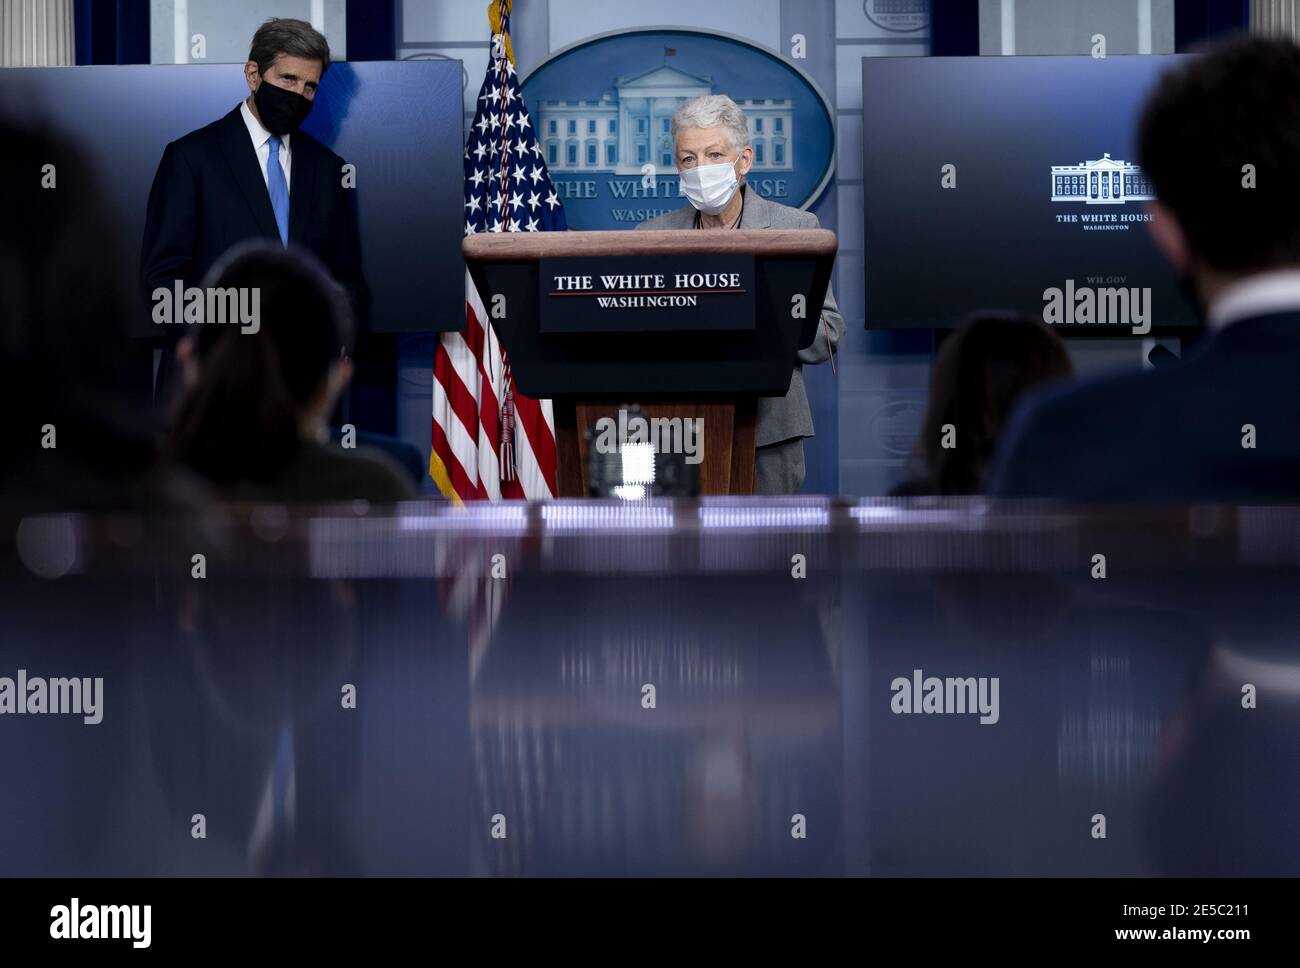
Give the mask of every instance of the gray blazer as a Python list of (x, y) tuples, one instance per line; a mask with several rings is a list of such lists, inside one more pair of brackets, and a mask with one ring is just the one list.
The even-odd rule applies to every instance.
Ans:
[[(801, 364), (793, 369), (790, 386), (784, 397), (760, 397), (758, 401), (756, 428), (756, 446), (766, 446), (794, 438), (810, 437), (815, 434), (802, 374), (802, 363), (814, 364), (826, 361), (842, 337), (845, 327), (832, 293), (828, 286), (815, 341), (798, 354)], [(767, 200), (746, 188), (740, 229), (756, 229), (819, 228), (819, 222), (815, 214)], [(657, 230), (694, 229), (695, 209), (689, 204), (636, 225), (636, 229)]]

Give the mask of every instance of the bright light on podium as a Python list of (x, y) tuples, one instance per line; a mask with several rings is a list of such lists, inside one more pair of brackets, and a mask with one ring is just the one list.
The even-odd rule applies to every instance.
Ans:
[(644, 485), (638, 484), (623, 484), (621, 485), (616, 485), (613, 489), (614, 496), (626, 501), (636, 501), (643, 500), (646, 495), (646, 490)]
[(653, 445), (645, 442), (626, 442), (621, 445), (619, 450), (622, 472), (622, 483), (614, 486), (612, 492), (614, 496), (626, 501), (635, 501), (642, 500), (647, 496), (649, 487), (655, 482), (655, 471), (656, 453)]
[(651, 485), (655, 479), (655, 450), (653, 444), (642, 442), (628, 442), (620, 447), (623, 481), (624, 485)]
[(646, 418), (640, 406), (633, 404), (618, 408), (616, 415), (599, 417), (585, 428), (587, 446), (588, 496), (612, 498), (632, 502), (654, 497), (690, 497), (699, 494), (698, 466), (704, 438), (700, 429), (693, 427), (689, 436), (684, 433), (684, 419), (667, 420), (657, 417)]

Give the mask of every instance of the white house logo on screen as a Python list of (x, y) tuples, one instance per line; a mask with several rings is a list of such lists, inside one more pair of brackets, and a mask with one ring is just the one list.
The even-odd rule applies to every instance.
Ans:
[[(673, 109), (683, 101), (717, 92), (710, 76), (691, 73), (667, 64), (614, 79), (612, 90), (595, 99), (547, 99), (536, 102), (548, 166), (553, 174), (569, 171), (608, 172), (619, 175), (640, 175), (648, 162), (667, 174), (675, 169), (669, 126)], [(765, 172), (790, 172), (795, 146), (792, 99), (737, 97), (733, 97), (748, 119), (756, 153), (749, 178), (755, 179)]]
[[(1150, 183), (1144, 172), (1137, 166), (1104, 153), (1101, 158), (1074, 165), (1051, 166), (1051, 201), (1081, 204), (1087, 206), (1121, 206), (1130, 201), (1145, 201), (1155, 199)], [(1084, 231), (1128, 231), (1133, 223), (1150, 222), (1150, 213), (1141, 210), (1109, 211), (1102, 209), (1085, 210), (1081, 212), (1058, 213), (1054, 217), (1056, 224), (1072, 224)]]
[(929, 26), (930, 0), (863, 0), (863, 11), (868, 20), (887, 31), (904, 33), (922, 30)]
[(1154, 198), (1148, 180), (1139, 167), (1129, 162), (1112, 158), (1105, 152), (1102, 158), (1073, 165), (1051, 166), (1051, 201), (1084, 203), (1091, 205), (1114, 205), (1132, 201), (1150, 200)]

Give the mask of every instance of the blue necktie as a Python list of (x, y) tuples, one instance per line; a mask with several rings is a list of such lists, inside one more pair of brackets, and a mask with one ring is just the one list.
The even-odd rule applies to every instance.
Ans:
[(287, 246), (288, 236), (289, 192), (283, 169), (280, 162), (280, 136), (272, 135), (269, 140), (270, 150), (267, 167), (269, 195), (282, 243)]

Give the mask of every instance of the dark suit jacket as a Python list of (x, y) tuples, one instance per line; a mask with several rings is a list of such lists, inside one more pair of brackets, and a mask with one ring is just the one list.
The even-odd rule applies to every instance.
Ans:
[[(161, 160), (149, 196), (141, 259), (142, 286), (149, 306), (156, 287), (171, 289), (178, 278), (187, 286), (200, 286), (211, 265), (235, 243), (258, 237), (280, 239), (265, 180), (238, 106), (224, 117), (167, 145)], [(364, 328), (368, 298), (362, 274), (354, 192), (342, 187), (344, 159), (300, 130), (291, 135), (292, 168), (290, 178), (289, 239), (310, 249), (347, 290), (358, 315), (358, 325)], [(183, 333), (183, 326), (168, 326), (166, 336), (170, 345)]]
[[(1183, 360), (1155, 370), (1088, 382), (1075, 388), (1050, 390), (1028, 397), (1012, 418), (989, 480), (988, 493), (1000, 496), (1040, 496), (1086, 501), (1251, 501), (1298, 497), (1300, 487), (1300, 311), (1240, 320), (1207, 337)], [(1242, 447), (1245, 424), (1255, 427), (1255, 448)]]

